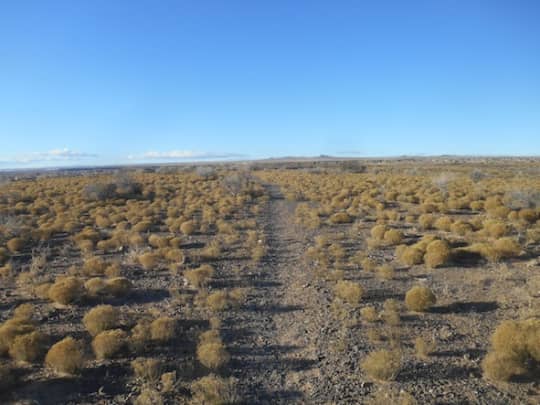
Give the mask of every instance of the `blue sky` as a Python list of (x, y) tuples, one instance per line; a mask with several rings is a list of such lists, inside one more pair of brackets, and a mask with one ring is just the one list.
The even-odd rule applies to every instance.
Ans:
[(125, 163), (198, 159), (251, 158), (292, 155), (320, 155), (393, 156), (407, 154), (540, 154), (540, 2), (523, 0), (293, 1), (70, 0), (3, 1), (0, 8), (0, 167)]

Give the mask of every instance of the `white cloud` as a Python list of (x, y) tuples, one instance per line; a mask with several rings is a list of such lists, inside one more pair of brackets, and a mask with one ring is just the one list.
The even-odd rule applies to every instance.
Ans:
[(0, 160), (0, 162), (5, 163), (23, 164), (43, 162), (51, 162), (74, 161), (81, 160), (81, 159), (97, 157), (98, 155), (74, 151), (67, 148), (61, 149), (54, 149), (44, 152), (34, 152), (8, 157)]
[(193, 160), (214, 159), (218, 159), (239, 158), (244, 156), (237, 153), (219, 153), (203, 152), (187, 150), (172, 150), (170, 151), (161, 152), (155, 151), (149, 151), (141, 155), (129, 155), (127, 159), (134, 160)]

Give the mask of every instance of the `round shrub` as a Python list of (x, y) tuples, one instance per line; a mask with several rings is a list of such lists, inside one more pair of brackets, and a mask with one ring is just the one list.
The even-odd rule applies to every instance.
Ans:
[(406, 294), (405, 300), (405, 304), (408, 309), (412, 311), (419, 312), (425, 312), (432, 306), (436, 303), (436, 297), (432, 291), (428, 288), (423, 286), (415, 286), (409, 290)]
[(57, 372), (67, 374), (75, 374), (84, 368), (85, 358), (82, 342), (78, 341), (71, 337), (67, 337), (52, 346), (47, 353), (45, 360), (45, 364)]
[(99, 305), (87, 312), (83, 319), (83, 323), (85, 327), (93, 337), (103, 331), (116, 328), (119, 322), (119, 313), (118, 309), (110, 305)]

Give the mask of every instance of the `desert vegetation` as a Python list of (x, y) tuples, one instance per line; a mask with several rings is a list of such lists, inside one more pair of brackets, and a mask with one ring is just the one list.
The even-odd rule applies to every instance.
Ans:
[(241, 166), (230, 165), (94, 172), (78, 171), (35, 177), (20, 176), (0, 185), (0, 403), (20, 400), (47, 403), (221, 404), (239, 403), (535, 403), (540, 397), (537, 383), (540, 365), (540, 164), (537, 160), (441, 161), (378, 161), (320, 166), (294, 163)]

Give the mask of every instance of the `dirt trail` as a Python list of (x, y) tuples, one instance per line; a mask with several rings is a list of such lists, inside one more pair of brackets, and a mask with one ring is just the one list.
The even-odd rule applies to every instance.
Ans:
[(284, 200), (277, 186), (272, 185), (268, 186), (270, 200), (263, 215), (263, 224), (268, 250), (266, 258), (246, 275), (251, 292), (243, 311), (229, 321), (231, 336), (229, 347), (232, 357), (232, 373), (239, 379), (240, 393), (244, 402), (249, 404), (272, 403), (311, 403), (310, 398), (313, 382), (317, 377), (317, 357), (315, 348), (310, 344), (309, 319), (306, 298), (310, 293), (303, 290), (309, 286), (309, 277), (301, 266), (303, 253), (303, 243), (294, 232), (294, 205)]

